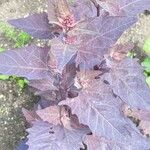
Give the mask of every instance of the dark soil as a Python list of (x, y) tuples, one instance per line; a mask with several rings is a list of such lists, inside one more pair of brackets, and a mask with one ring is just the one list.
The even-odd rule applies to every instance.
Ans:
[(24, 107), (29, 109), (34, 106), (33, 105), (35, 98), (31, 92), (29, 92), (28, 88), (22, 91), (20, 89), (14, 82), (10, 81), (0, 81), (0, 150), (13, 150), (16, 146), (20, 140), (20, 139), (24, 138), (25, 134), (25, 130), (26, 124), (23, 116), (21, 111), (22, 107)]

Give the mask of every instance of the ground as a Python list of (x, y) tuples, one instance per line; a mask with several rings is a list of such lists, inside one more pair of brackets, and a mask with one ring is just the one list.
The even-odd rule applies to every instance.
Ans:
[[(28, 108), (32, 107), (34, 99), (33, 94), (29, 92), (28, 88), (22, 91), (20, 91), (19, 87), (14, 82), (10, 81), (0, 81), (0, 150), (14, 150), (19, 140), (25, 136), (25, 131), (26, 125), (23, 115), (22, 117), (21, 108), (23, 107)], [(7, 21), (5, 20), (22, 17), (26, 16), (35, 12), (39, 12), (46, 11), (46, 7), (47, 7), (45, 3), (46, 0), (38, 0), (34, 1), (30, 0), (0, 0), (0, 20)], [(119, 41), (120, 42), (126, 42), (131, 41), (137, 44), (137, 46), (141, 49), (146, 38), (150, 37), (150, 15), (141, 15), (139, 20), (138, 23), (126, 32), (123, 35)], [(10, 48), (12, 47), (12, 43), (1, 34), (0, 35), (0, 45), (2, 45), (6, 48)], [(38, 39), (34, 42), (38, 43)]]
[(31, 108), (33, 105), (34, 98), (32, 93), (30, 93), (28, 89), (26, 89), (22, 91), (20, 89), (14, 82), (10, 81), (0, 81), (0, 150), (13, 150), (19, 140), (25, 136), (25, 126), (26, 126), (24, 118), (22, 116), (21, 108), (23, 107), (27, 108)]

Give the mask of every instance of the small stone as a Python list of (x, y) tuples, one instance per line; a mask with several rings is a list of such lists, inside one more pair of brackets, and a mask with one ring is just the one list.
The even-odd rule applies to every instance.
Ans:
[(4, 95), (0, 95), (0, 99), (4, 98)]

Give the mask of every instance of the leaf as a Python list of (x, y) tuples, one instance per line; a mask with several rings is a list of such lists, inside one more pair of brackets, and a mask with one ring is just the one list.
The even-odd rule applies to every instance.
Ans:
[(42, 96), (41, 98), (38, 102), (38, 105), (36, 106), (39, 106), (43, 109), (48, 107), (51, 106), (56, 105), (55, 102), (56, 101), (50, 101), (46, 99), (45, 100)]
[(143, 48), (144, 52), (148, 54), (150, 53), (150, 38), (148, 38), (145, 42)]
[(150, 5), (149, 0), (110, 0), (102, 1), (98, 0), (98, 2), (101, 6), (103, 8), (111, 14), (109, 15), (114, 15), (114, 16), (118, 15), (129, 16), (136, 16), (141, 13), (145, 10), (150, 10)]
[(7, 38), (11, 40), (15, 41), (17, 36), (17, 33), (14, 28), (11, 27), (8, 23), (1, 21), (0, 22), (0, 32), (2, 32), (5, 36)]
[(49, 65), (52, 71), (53, 70), (55, 72), (62, 74), (62, 72), (65, 68), (65, 67), (69, 61), (73, 58), (77, 51), (77, 48), (74, 46), (66, 44), (62, 42), (58, 39), (53, 39), (51, 43), (51, 50), (49, 56), (50, 56), (50, 60)]
[(59, 103), (59, 105), (66, 105), (70, 107), (72, 111), (72, 113), (77, 115), (79, 119), (79, 122), (88, 125), (92, 132), (93, 133), (100, 136), (103, 136), (110, 140), (112, 139), (114, 140), (121, 141), (131, 136), (128, 128), (128, 124), (125, 120), (123, 115), (120, 110), (121, 110), (122, 104), (118, 98), (114, 97), (112, 92), (107, 85), (102, 82), (99, 80), (95, 80), (90, 82), (88, 86), (84, 86), (78, 97), (72, 99), (68, 99)]
[(147, 77), (146, 80), (146, 82), (150, 88), (150, 77)]
[(87, 135), (85, 139), (85, 141), (84, 141), (88, 148), (88, 150), (96, 150), (103, 149), (107, 149), (107, 144), (104, 143), (100, 137), (92, 135)]
[(87, 135), (85, 139), (85, 144), (87, 145), (88, 149), (89, 150), (99, 150), (103, 149), (108, 150), (127, 150), (131, 149), (134, 150), (132, 149), (141, 150), (148, 149), (149, 146), (146, 144), (147, 145), (142, 144), (142, 142), (135, 141), (135, 143), (131, 143), (132, 139), (133, 140), (132, 138), (130, 142), (123, 141), (120, 143), (116, 141), (116, 142), (112, 140), (113, 141), (108, 141), (108, 140), (102, 137), (99, 137), (95, 135)]
[(57, 106), (51, 106), (43, 109), (41, 109), (36, 111), (36, 112), (42, 120), (55, 125), (62, 125), (62, 123), (64, 127), (68, 129), (72, 128), (73, 127), (75, 129), (87, 129), (87, 132), (89, 128), (88, 127), (83, 125), (79, 123), (78, 118), (76, 116), (69, 113), (69, 109), (67, 107)]
[(24, 46), (24, 45), (28, 44), (31, 39), (31, 37), (28, 33), (24, 32), (20, 32), (22, 33), (19, 33), (17, 38), (16, 41), (15, 48), (19, 48)]
[(9, 76), (7, 75), (0, 75), (0, 80), (8, 80), (9, 78)]
[(111, 17), (109, 16), (105, 17), (103, 16), (88, 20), (88, 22), (86, 26), (79, 28), (75, 28), (74, 30), (70, 31), (70, 36), (77, 36), (78, 41), (80, 41), (80, 44), (77, 44), (78, 49), (77, 64), (84, 63), (86, 64), (90, 61), (97, 58), (99, 61), (100, 63), (103, 57), (105, 53), (106, 54), (109, 48), (113, 46), (124, 31), (136, 22), (134, 17)]
[(145, 58), (141, 64), (143, 67), (145, 71), (149, 73), (150, 71), (150, 58)]
[(83, 130), (69, 129), (71, 130), (66, 129), (63, 127), (59, 125), (55, 126), (46, 122), (41, 122), (37, 121), (39, 122), (35, 122), (32, 128), (27, 129), (28, 134), (29, 133), (28, 137), (28, 141), (27, 143), (29, 147), (29, 150), (66, 150), (78, 150), (82, 147), (83, 147), (82, 141), (83, 137), (87, 134), (87, 132)]
[(53, 38), (55, 35), (55, 34), (60, 32), (61, 31), (60, 27), (56, 26), (54, 26), (50, 25), (47, 17), (48, 17), (46, 13), (43, 13), (39, 14), (34, 14), (29, 16), (25, 18), (23, 18), (12, 20), (7, 21), (12, 25), (18, 28), (23, 30), (28, 33), (32, 36), (36, 38), (45, 39)]
[[(61, 126), (61, 117), (66, 116), (64, 115), (68, 115), (67, 114), (63, 108), (62, 112), (61, 109), (59, 106), (51, 106), (44, 109), (38, 110), (36, 112), (40, 117), (43, 121), (46, 121), (52, 124), (56, 125), (60, 124)], [(62, 116), (60, 116), (61, 113)]]
[(101, 72), (98, 70), (99, 71), (95, 70), (89, 70), (87, 71), (83, 70), (78, 72), (77, 73), (77, 80), (79, 81), (76, 81), (80, 83), (77, 83), (81, 85), (81, 86), (85, 88), (86, 87), (90, 87), (88, 86), (92, 83), (90, 82), (93, 82), (93, 80), (95, 80), (98, 76), (99, 78), (99, 76)]
[(32, 111), (28, 111), (27, 109), (23, 108), (22, 107), (22, 112), (28, 123), (33, 124), (33, 122), (38, 121), (36, 120), (41, 120), (41, 119), (38, 115), (34, 110)]
[(0, 53), (5, 51), (5, 49), (1, 47), (0, 48)]
[(24, 89), (28, 82), (25, 81), (27, 80), (21, 79), (20, 78), (17, 82), (17, 83), (21, 89)]
[(66, 65), (63, 71), (62, 72), (62, 78), (60, 82), (61, 82), (60, 85), (63, 89), (67, 90), (71, 88), (72, 85), (73, 87), (75, 76), (76, 78), (76, 70), (77, 72), (76, 63), (76, 55), (77, 57), (76, 53)]
[(50, 77), (48, 79), (34, 80), (30, 80), (29, 82), (29, 86), (33, 87), (41, 91), (56, 90), (57, 90), (56, 86), (54, 86), (53, 81), (54, 83), (54, 78)]
[(42, 79), (47, 78), (50, 71), (49, 70), (47, 65), (49, 48), (47, 47), (42, 48), (35, 46), (30, 46), (28, 47), (17, 49), (6, 51), (0, 54), (0, 73), (2, 73), (8, 75), (13, 75), (25, 77), (29, 79), (29, 80), (36, 79)]
[(96, 17), (97, 15), (97, 9), (94, 5), (94, 4), (87, 0), (81, 0), (83, 1), (79, 0), (75, 0), (72, 5), (70, 3), (71, 7), (70, 9), (71, 9), (73, 13), (75, 18), (76, 18), (76, 21), (79, 21), (84, 20), (88, 18)]
[(127, 59), (125, 59), (118, 63), (114, 61), (108, 60), (108, 64), (110, 68), (111, 69), (109, 73), (104, 74), (104, 80), (108, 81), (108, 82), (113, 90), (113, 92), (117, 95), (127, 104), (132, 107), (141, 109), (145, 109), (149, 110), (150, 106), (150, 90), (148, 86), (145, 81), (145, 77), (144, 77), (142, 69), (140, 65), (138, 64), (137, 59), (125, 58)]
[(59, 90), (58, 91), (56, 90), (50, 90), (44, 91), (36, 90), (35, 95), (38, 95), (42, 98), (51, 102), (51, 103), (57, 105), (55, 104), (59, 104), (58, 103), (61, 99), (61, 95), (60, 97), (61, 94)]
[(102, 0), (96, 0), (99, 5), (100, 5), (103, 10), (104, 11), (108, 12), (111, 16), (117, 16), (124, 15), (124, 12), (121, 10), (120, 9), (118, 3), (118, 1), (106, 0), (102, 1), (104, 0), (100, 1)]

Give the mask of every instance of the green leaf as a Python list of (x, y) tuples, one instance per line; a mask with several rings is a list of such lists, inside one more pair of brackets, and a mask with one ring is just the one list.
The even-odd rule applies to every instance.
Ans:
[(148, 38), (145, 42), (143, 48), (144, 52), (148, 54), (150, 54), (150, 38)]
[(28, 80), (24, 79), (19, 79), (18, 77), (17, 82), (17, 83), (21, 89), (24, 89), (28, 83)]
[(144, 74), (147, 78), (149, 76), (148, 72), (144, 71)]
[(150, 58), (145, 58), (143, 62), (141, 64), (144, 68), (145, 71), (149, 73), (150, 73)]
[(8, 23), (4, 22), (1, 21), (0, 24), (0, 32), (4, 33), (6, 37), (7, 38), (11, 40), (15, 40), (17, 36), (17, 33), (14, 28), (9, 25)]
[(0, 80), (8, 80), (9, 78), (9, 76), (7, 75), (0, 75)]
[(150, 88), (150, 77), (148, 77), (147, 76), (146, 81)]
[(10, 40), (12, 40), (15, 44), (14, 43), (14, 48), (19, 48), (24, 46), (29, 43), (30, 39), (31, 41), (31, 37), (28, 33), (21, 31), (19, 31), (15, 29), (7, 23), (5, 22), (0, 21), (0, 32), (4, 33), (5, 37), (9, 39)]
[(20, 88), (24, 88), (25, 87), (25, 83), (24, 80), (18, 80), (18, 84)]
[(18, 38), (17, 36), (15, 47), (18, 48), (23, 46), (27, 44), (27, 42), (28, 44), (31, 39), (31, 37), (28, 33), (24, 32), (20, 32), (18, 35)]
[(0, 52), (1, 52), (5, 51), (5, 49), (0, 47)]

